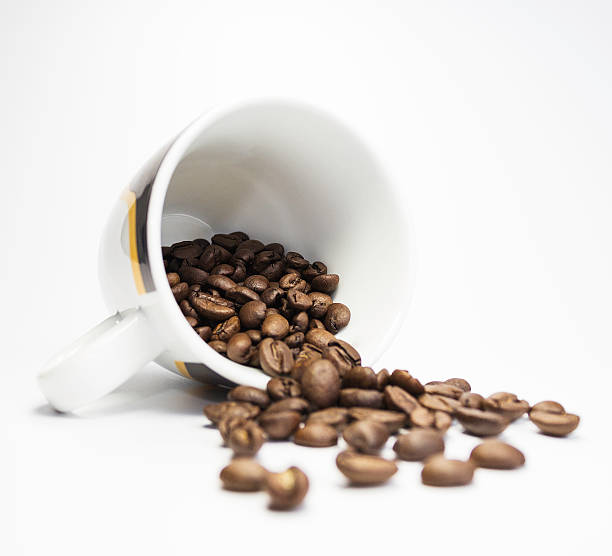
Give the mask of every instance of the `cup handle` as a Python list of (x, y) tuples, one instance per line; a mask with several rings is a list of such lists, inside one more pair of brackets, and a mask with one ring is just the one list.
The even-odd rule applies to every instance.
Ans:
[(51, 405), (60, 412), (70, 412), (109, 393), (128, 379), (143, 366), (161, 354), (163, 346), (141, 309), (130, 309), (107, 318), (48, 362), (38, 376), (39, 387)]

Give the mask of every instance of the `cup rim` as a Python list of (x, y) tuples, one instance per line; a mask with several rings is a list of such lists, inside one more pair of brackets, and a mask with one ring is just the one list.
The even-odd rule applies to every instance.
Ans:
[[(222, 376), (236, 383), (264, 387), (269, 378), (261, 370), (236, 363), (218, 353), (199, 338), (182, 314), (174, 299), (166, 277), (161, 250), (161, 225), (165, 198), (173, 175), (187, 150), (204, 130), (232, 113), (256, 106), (275, 105), (312, 113), (332, 123), (347, 132), (363, 146), (377, 164), (386, 184), (397, 184), (385, 161), (384, 165), (376, 150), (362, 138), (361, 134), (331, 113), (307, 102), (277, 97), (259, 97), (238, 100), (212, 108), (197, 118), (178, 134), (163, 158), (154, 179), (148, 208), (147, 229), (147, 248), (151, 274), (156, 291), (160, 293), (158, 304), (163, 316), (178, 333), (183, 344), (195, 358), (197, 363), (203, 363)], [(415, 273), (413, 221), (403, 203), (396, 202), (396, 206), (407, 232), (406, 275), (405, 279), (407, 294), (398, 304), (397, 316), (383, 337), (372, 361), (366, 361), (365, 364), (373, 364), (382, 356), (394, 340), (406, 317), (409, 304), (413, 295)], [(386, 187), (392, 198), (397, 199), (397, 190), (393, 187)], [(337, 336), (342, 339), (342, 331)]]

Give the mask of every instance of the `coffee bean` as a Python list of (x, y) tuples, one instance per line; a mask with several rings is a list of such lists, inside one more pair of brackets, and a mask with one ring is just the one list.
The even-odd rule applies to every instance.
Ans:
[(171, 255), (176, 258), (183, 259), (199, 257), (202, 254), (203, 250), (202, 246), (197, 244), (193, 242), (180, 242), (171, 246)]
[(211, 338), (212, 334), (212, 330), (210, 326), (201, 326), (196, 328), (195, 329), (196, 333), (200, 336), (200, 338), (206, 342), (208, 342)]
[(238, 285), (226, 291), (226, 297), (236, 302), (241, 304), (245, 304), (251, 301), (256, 301), (260, 299), (259, 295), (255, 292), (245, 286), (240, 286)]
[(294, 363), (294, 359), (290, 349), (283, 341), (268, 337), (263, 339), (258, 346), (259, 362), (263, 371), (272, 376), (281, 375), (285, 375), (289, 373), (293, 367)]
[(173, 272), (167, 274), (167, 277), (169, 285), (172, 288), (180, 283), (181, 281), (180, 275), (174, 272)]
[(361, 365), (361, 359), (359, 353), (347, 342), (334, 338), (322, 351), (322, 357), (332, 362), (336, 366), (342, 378), (352, 367)]
[(475, 409), (462, 407), (458, 407), (455, 412), (455, 417), (463, 426), (467, 432), (477, 436), (494, 436), (501, 433), (508, 426), (509, 422), (505, 417), (497, 413)]
[(383, 369), (376, 374), (376, 387), (379, 391), (383, 391), (385, 387), (389, 384), (390, 380), (390, 375), (387, 369)]
[(519, 400), (515, 394), (504, 392), (498, 392), (485, 399), (483, 403), (484, 409), (498, 413), (502, 415), (510, 421), (514, 421), (529, 410), (529, 403), (524, 400)]
[(231, 252), (235, 251), (235, 250), (242, 241), (239, 238), (232, 234), (216, 234), (212, 236), (211, 241), (214, 244), (218, 245)]
[(233, 316), (228, 319), (216, 325), (213, 330), (212, 337), (213, 340), (220, 340), (226, 342), (236, 334), (240, 331), (240, 321), (237, 316)]
[(470, 392), (471, 390), (471, 385), (465, 379), (459, 378), (450, 378), (444, 382), (450, 384), (459, 388), (464, 392)]
[(218, 353), (222, 354), (226, 354), (227, 350), (227, 343), (222, 341), (216, 340), (212, 340), (208, 342), (208, 346), (210, 347)]
[(383, 393), (375, 390), (367, 390), (355, 388), (346, 388), (340, 390), (339, 405), (346, 407), (352, 407), (356, 406), (361, 407), (366, 407), (376, 409), (381, 409), (384, 407), (383, 400)]
[(257, 345), (261, 340), (262, 338), (261, 331), (256, 329), (250, 329), (245, 331), (245, 332), (249, 337), (251, 340), (253, 345)]
[(249, 458), (234, 458), (230, 464), (223, 468), (220, 474), (220, 478), (225, 489), (235, 491), (250, 492), (259, 491), (264, 487), (266, 478), (268, 472), (258, 463), (254, 460)]
[(405, 434), (400, 435), (394, 445), (393, 448), (399, 458), (408, 461), (421, 461), (435, 454), (439, 454), (443, 453), (445, 448), (443, 436), (440, 432), (430, 429), (415, 429)]
[(298, 397), (289, 397), (271, 403), (266, 410), (265, 413), (271, 413), (285, 411), (293, 411), (303, 413), (309, 409), (310, 405), (308, 401), (304, 398)]
[(280, 278), (279, 283), (279, 287), (283, 290), (289, 290), (296, 287), (300, 285), (303, 281), (299, 274), (295, 272), (290, 272)]
[(284, 261), (280, 260), (281, 261), (276, 261), (262, 268), (258, 269), (255, 267), (256, 271), (265, 276), (268, 280), (273, 281), (277, 281), (283, 274), (285, 270), (285, 266)]
[(274, 243), (270, 243), (264, 246), (263, 250), (273, 251), (273, 252), (277, 254), (277, 256), (282, 257), (284, 254), (285, 249), (283, 245), (281, 243), (275, 242)]
[(455, 412), (456, 408), (461, 407), (458, 401), (452, 398), (433, 394), (425, 393), (418, 397), (418, 402), (429, 409), (443, 411), (452, 414)]
[[(215, 301), (214, 302), (210, 296), (197, 295), (190, 298), (191, 304), (201, 317), (216, 322), (226, 320), (235, 315), (235, 310), (219, 302)], [(198, 292), (193, 292), (197, 294)]]
[(294, 268), (298, 270), (303, 270), (309, 266), (309, 262), (300, 254), (296, 252), (288, 252), (285, 256), (286, 263), (289, 268)]
[(258, 253), (264, 249), (264, 245), (261, 241), (253, 239), (248, 239), (241, 242), (238, 247), (240, 248), (247, 249), (255, 253)]
[(252, 300), (254, 301), (249, 301), (242, 306), (239, 312), (239, 317), (241, 324), (244, 328), (251, 329), (259, 327), (265, 318), (267, 307), (262, 301)]
[(419, 405), (416, 399), (406, 391), (398, 386), (390, 385), (384, 388), (384, 400), (386, 407), (393, 410), (402, 411), (408, 415), (410, 415), (414, 409), (416, 409)]
[(307, 312), (301, 311), (292, 316), (291, 321), (290, 332), (301, 332), (305, 334), (308, 329), (309, 318)]
[(337, 437), (338, 437), (336, 429), (322, 422), (311, 422), (306, 424), (303, 428), (299, 429), (295, 432), (293, 439), (296, 444), (309, 447), (327, 447), (337, 445)]
[(284, 339), (285, 343), (291, 348), (299, 348), (303, 344), (304, 340), (304, 334), (301, 332), (295, 332)]
[(347, 326), (350, 320), (351, 314), (349, 308), (345, 305), (341, 303), (332, 303), (328, 308), (324, 318), (324, 322), (325, 326), (331, 333), (335, 334), (343, 328)]
[(187, 266), (187, 267), (179, 269), (181, 279), (189, 285), (200, 284), (200, 285), (205, 284), (208, 276), (207, 272), (199, 268), (191, 266)]
[(288, 398), (299, 397), (303, 394), (299, 382), (291, 378), (285, 377), (271, 378), (267, 384), (267, 392), (270, 398), (274, 400), (282, 400)]
[(327, 273), (327, 266), (323, 263), (319, 261), (316, 261), (309, 265), (302, 271), (302, 275), (304, 279), (310, 282), (317, 276)]
[(183, 315), (195, 318), (197, 319), (198, 316), (197, 313), (186, 299), (183, 299), (179, 304), (179, 306)]
[(348, 411), (350, 417), (356, 421), (365, 420), (374, 421), (384, 425), (390, 434), (395, 434), (406, 422), (406, 415), (402, 412), (390, 410), (375, 409), (364, 407), (351, 407)]
[(359, 420), (346, 427), (343, 433), (343, 437), (350, 447), (359, 452), (369, 454), (377, 454), (385, 444), (389, 436), (389, 432), (387, 428), (384, 424), (371, 420)]
[(553, 401), (543, 401), (536, 404), (530, 408), (529, 412), (538, 411), (544, 411), (548, 413), (554, 413), (561, 414), (566, 413), (565, 408), (560, 403)]
[(321, 358), (321, 352), (319, 348), (312, 344), (306, 342), (302, 344), (301, 349), (298, 355), (295, 359), (295, 363), (291, 371), (291, 378), (300, 381), (304, 370), (308, 364), (313, 361)]
[(325, 326), (322, 321), (319, 320), (319, 319), (311, 318), (308, 325), (308, 330), (318, 329), (323, 330), (325, 330)]
[(447, 459), (440, 455), (432, 457), (426, 462), (421, 472), (422, 482), (427, 485), (434, 486), (461, 486), (469, 484), (472, 480), (474, 471), (474, 466), (469, 462), (451, 459)]
[(411, 375), (410, 371), (397, 369), (391, 374), (389, 381), (391, 385), (397, 386), (403, 389), (413, 396), (419, 396), (426, 391), (420, 381)]
[(281, 315), (269, 315), (264, 320), (261, 326), (262, 333), (264, 336), (276, 339), (283, 339), (289, 332), (289, 323), (286, 318)]
[(185, 317), (188, 323), (191, 327), (195, 327), (198, 325), (198, 321), (196, 318), (189, 316), (187, 316)]
[(306, 366), (302, 375), (301, 381), (301, 385), (304, 397), (317, 407), (322, 408), (329, 407), (337, 402), (340, 391), (341, 381), (337, 370), (331, 362), (323, 359), (316, 359)]
[(372, 485), (381, 484), (387, 481), (396, 473), (398, 468), (395, 463), (378, 456), (358, 453), (350, 451), (344, 451), (339, 454), (336, 459), (336, 464), (339, 470), (349, 479), (352, 484), (361, 485)]
[(177, 303), (188, 297), (189, 291), (189, 285), (185, 282), (181, 282), (171, 288), (172, 293)]
[(212, 275), (221, 275), (226, 276), (231, 278), (231, 277), (235, 270), (235, 267), (229, 264), (225, 263), (218, 265), (213, 268), (210, 273)]
[(353, 387), (367, 389), (376, 389), (377, 385), (377, 377), (373, 370), (369, 367), (356, 366), (350, 368), (345, 374), (343, 378), (342, 385), (345, 388)]
[(231, 416), (238, 417), (242, 417), (248, 419), (254, 419), (260, 412), (260, 408), (254, 404), (243, 402), (226, 401), (214, 404), (209, 404), (204, 407), (204, 414), (212, 423), (217, 424), (222, 418)]
[(236, 287), (236, 283), (230, 278), (226, 276), (222, 275), (216, 275), (210, 274), (206, 279), (207, 284), (212, 287), (220, 291), (225, 292), (235, 287)]
[(434, 427), (441, 432), (445, 432), (451, 426), (452, 422), (452, 417), (448, 413), (441, 411), (434, 411)]
[(239, 385), (228, 392), (227, 399), (231, 401), (246, 402), (254, 404), (262, 408), (265, 408), (270, 405), (271, 401), (269, 395), (265, 390), (245, 385)]
[(307, 424), (314, 423), (322, 423), (333, 427), (338, 430), (342, 430), (349, 420), (349, 410), (346, 408), (334, 407), (330, 407), (322, 410), (315, 411), (309, 414), (306, 422)]
[(297, 311), (308, 311), (312, 306), (312, 302), (308, 295), (294, 288), (287, 291), (287, 302), (290, 308)]
[(252, 421), (250, 421), (244, 425), (235, 427), (230, 433), (227, 443), (229, 448), (233, 451), (236, 456), (253, 456), (259, 451), (265, 440), (265, 434), (259, 425)]
[(294, 508), (302, 502), (308, 492), (309, 484), (307, 476), (297, 467), (292, 467), (281, 473), (269, 473), (266, 477), (266, 489), (270, 498), (269, 508), (276, 510), (289, 510)]
[(324, 293), (320, 292), (310, 292), (308, 296), (312, 304), (309, 313), (312, 318), (320, 319), (324, 317), (329, 307), (332, 303), (332, 298), (328, 295)]
[(259, 294), (263, 293), (269, 286), (269, 282), (267, 278), (261, 275), (252, 275), (245, 278), (244, 285), (255, 292)]
[(222, 417), (216, 425), (222, 437), (226, 445), (230, 434), (234, 428), (243, 426), (252, 421), (240, 416), (234, 416), (230, 414), (230, 415), (226, 417)]
[(553, 436), (566, 436), (576, 429), (579, 424), (580, 419), (577, 415), (566, 413), (561, 414), (557, 413), (552, 413), (541, 410), (531, 411), (529, 415), (530, 420), (545, 434)]
[(417, 427), (426, 428), (433, 427), (435, 421), (434, 412), (422, 406), (418, 405), (410, 412), (409, 416), (410, 422), (412, 426)]
[(479, 394), (471, 392), (464, 392), (459, 399), (460, 404), (464, 407), (479, 409), (484, 409), (484, 397)]
[(439, 383), (437, 384), (426, 384), (424, 387), (426, 393), (431, 394), (452, 398), (458, 400), (464, 392), (463, 390), (451, 384), (443, 383)]
[(522, 452), (510, 445), (496, 440), (487, 440), (474, 448), (470, 455), (470, 461), (475, 465), (479, 467), (493, 469), (514, 469), (522, 466), (525, 462), (525, 458)]
[(313, 291), (318, 291), (329, 294), (333, 293), (337, 288), (339, 281), (339, 276), (336, 274), (322, 274), (324, 275), (319, 275), (312, 279), (311, 284)]
[(301, 414), (295, 411), (277, 411), (270, 413), (266, 412), (259, 417), (259, 424), (271, 440), (281, 440), (289, 438), (297, 428), (301, 420)]
[(337, 339), (329, 332), (327, 330), (316, 328), (308, 331), (305, 336), (305, 341), (316, 346), (321, 350), (328, 346), (330, 342), (332, 342)]
[(219, 245), (208, 245), (203, 251), (199, 259), (200, 268), (208, 272), (209, 272), (216, 266), (222, 263), (227, 263), (231, 258), (231, 253)]

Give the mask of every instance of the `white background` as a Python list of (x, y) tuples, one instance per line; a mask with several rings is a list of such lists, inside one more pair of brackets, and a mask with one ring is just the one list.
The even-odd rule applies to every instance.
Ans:
[[(612, 324), (612, 111), (612, 11), (608, 2), (291, 2), (21, 1), (0, 3), (0, 139), (2, 271), (2, 506), (7, 506), (0, 537), (8, 545), (3, 554), (51, 555), (281, 553), (365, 552), (424, 553), (491, 553), (609, 554), (610, 498), (609, 406)], [(327, 107), (365, 135), (403, 184), (400, 194), (414, 220), (418, 258), (417, 283), (408, 319), (380, 366), (409, 368), (424, 381), (462, 375), (482, 394), (508, 389), (533, 402), (555, 398), (583, 417), (582, 425), (568, 440), (539, 436), (528, 421), (510, 428), (503, 436), (526, 452), (527, 466), (516, 472), (478, 471), (470, 488), (440, 490), (420, 485), (418, 464), (402, 463), (398, 475), (384, 488), (350, 489), (332, 463), (337, 449), (310, 450), (286, 444), (265, 445), (260, 460), (274, 469), (297, 463), (311, 476), (311, 491), (301, 510), (287, 514), (267, 512), (264, 494), (238, 495), (220, 490), (217, 475), (229, 456), (200, 413), (208, 391), (151, 365), (106, 400), (73, 417), (54, 415), (36, 388), (35, 373), (52, 353), (106, 316), (97, 282), (97, 242), (108, 212), (131, 176), (155, 149), (211, 105), (257, 93), (296, 97)], [(450, 456), (466, 457), (476, 440), (452, 429), (446, 449)]]

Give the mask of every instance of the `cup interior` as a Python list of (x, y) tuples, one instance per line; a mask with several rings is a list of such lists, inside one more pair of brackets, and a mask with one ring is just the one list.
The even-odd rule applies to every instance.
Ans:
[[(372, 365), (392, 340), (404, 315), (410, 292), (410, 258), (407, 220), (394, 197), (394, 186), (370, 149), (344, 125), (317, 109), (288, 102), (264, 101), (239, 106), (198, 120), (186, 131), (181, 153), (174, 153), (175, 165), (169, 170), (161, 217), (161, 228), (149, 245), (153, 249), (173, 242), (241, 230), (264, 242), (280, 242), (289, 250), (298, 252), (311, 261), (324, 261), (331, 273), (340, 274), (340, 284), (333, 297), (351, 308), (351, 323), (337, 335), (354, 345), (361, 354), (364, 365)], [(200, 359), (222, 375), (248, 383), (254, 369), (231, 362), (219, 355), (190, 331), (177, 306), (176, 315), (184, 329), (201, 343)], [(165, 281), (161, 254), (153, 263), (154, 278)]]

